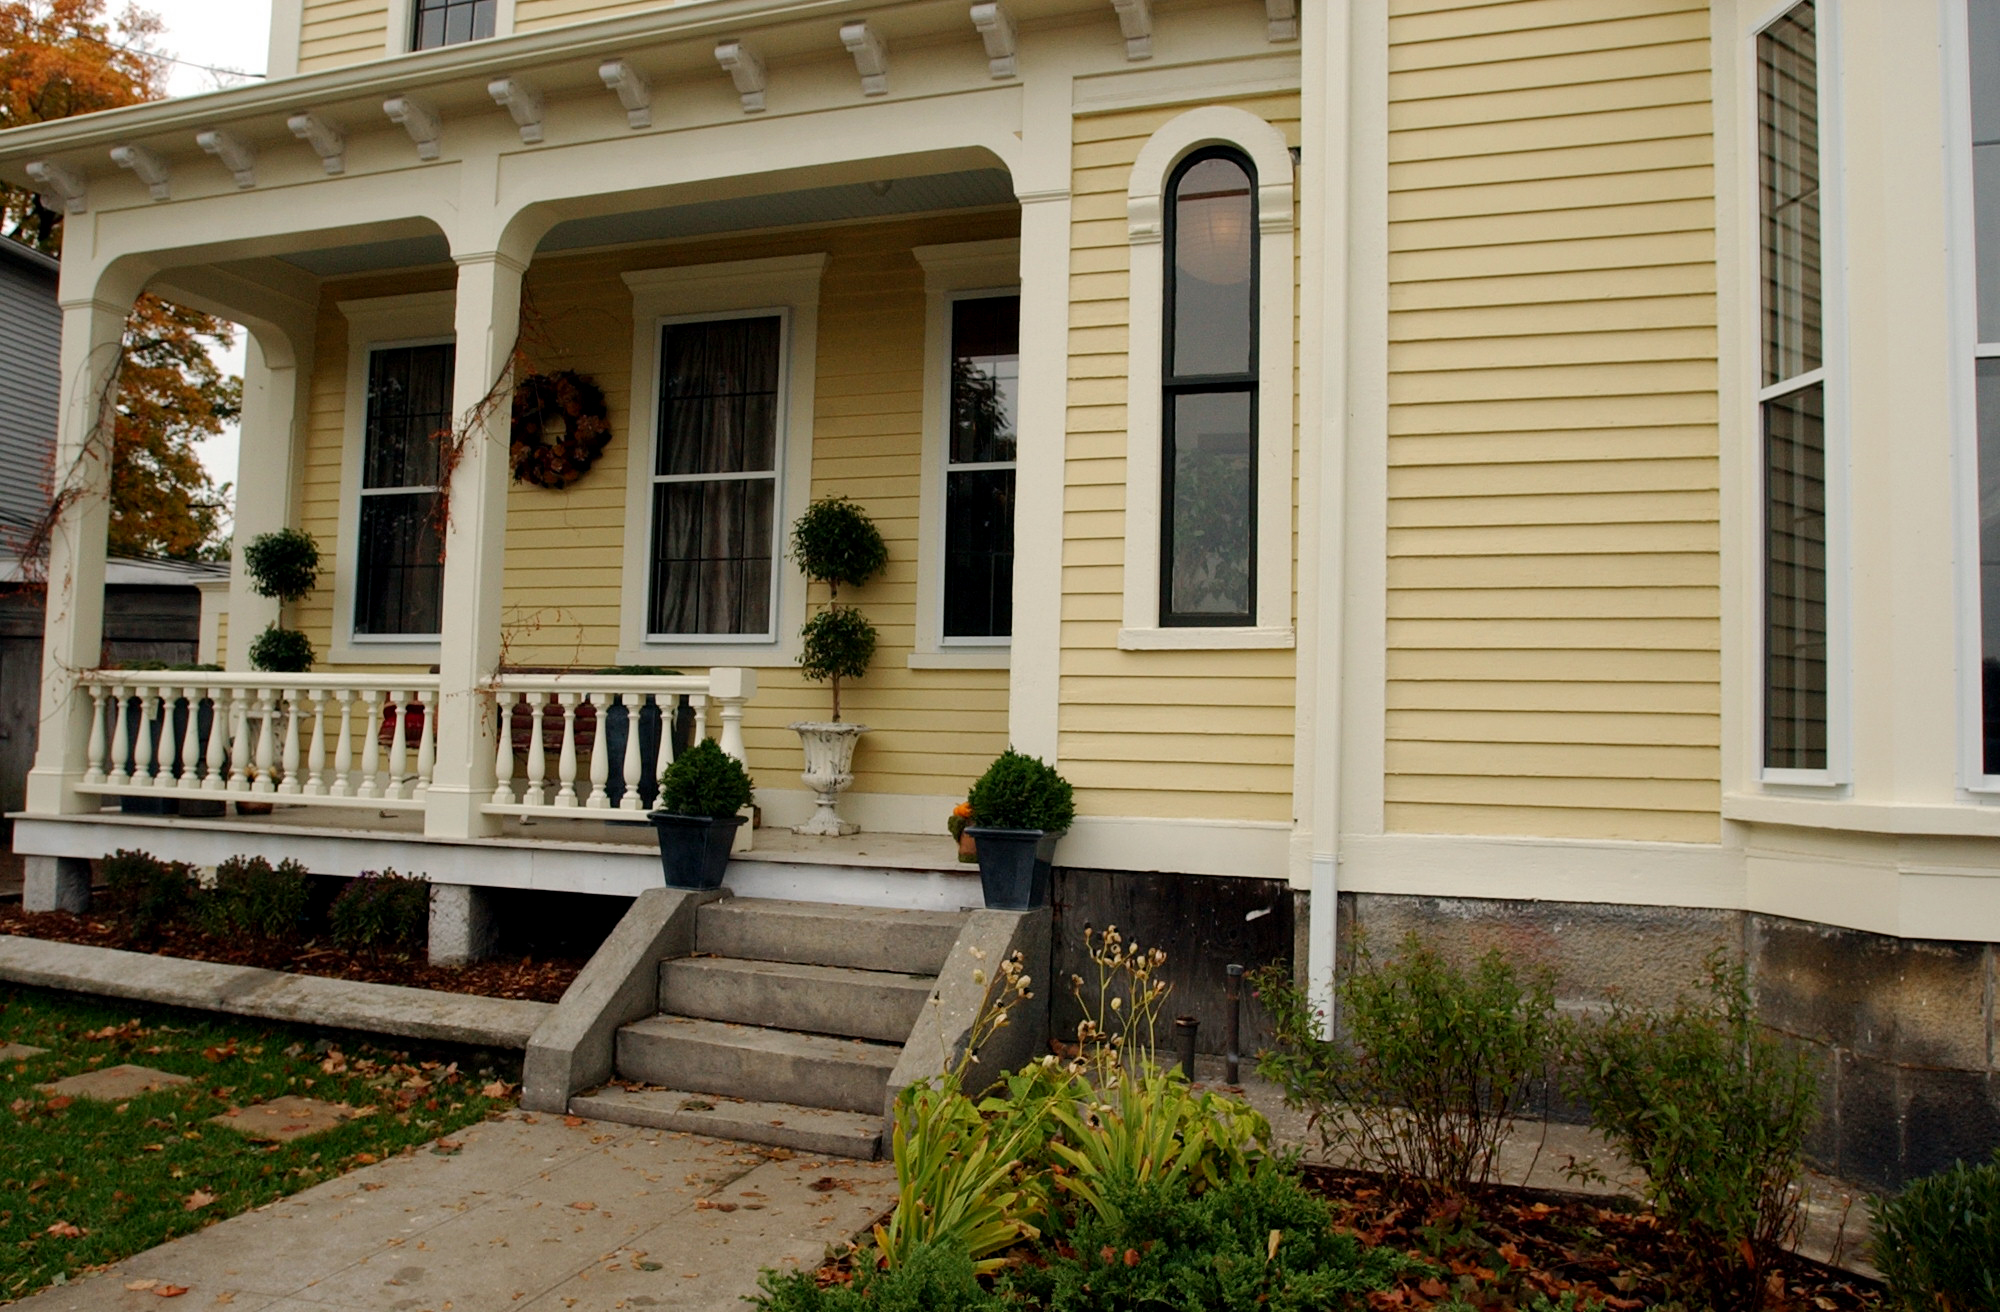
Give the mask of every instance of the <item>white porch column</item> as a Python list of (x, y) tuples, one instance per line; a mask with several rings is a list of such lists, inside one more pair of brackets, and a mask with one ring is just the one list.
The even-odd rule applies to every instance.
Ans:
[[(224, 661), (229, 670), (249, 669), (248, 650), (255, 637), (280, 617), (280, 602), (257, 594), (242, 563), (242, 549), (255, 537), (287, 526), (292, 496), (296, 422), (301, 410), (299, 392), (301, 369), (297, 363), (273, 367), (255, 333), (246, 333), (247, 343), (229, 603), (229, 633)], [(322, 576), (330, 587), (332, 561), (323, 561)]]
[(132, 304), (111, 298), (100, 290), (94, 295), (62, 300), (61, 401), (52, 484), (61, 506), (49, 538), (39, 729), (36, 758), (27, 780), (25, 810), (39, 814), (79, 813), (98, 809), (98, 799), (74, 791), (84, 775), (90, 701), (75, 695), (78, 673), (97, 667), (101, 656), (106, 546), (109, 517), (111, 414), (122, 332)]
[(1067, 421), (1070, 271), (1071, 78), (1050, 73), (1029, 86), (1023, 138), (1028, 153), (1014, 181), (1021, 208), (1020, 264), (1019, 431), (1016, 468), (1014, 593), (1009, 686), (1009, 736), (1012, 747), (1055, 764), (1058, 746), (1064, 486)]
[(493, 672), (499, 659), (506, 502), (509, 478), (508, 445), (511, 405), (506, 381), (517, 334), (524, 262), (497, 251), (459, 256), (455, 320), (456, 350), (453, 411), (464, 441), (450, 480), (450, 518), (445, 532), (435, 773), (426, 797), (426, 834), (454, 838), (491, 835), (498, 824), (481, 809), (494, 790), (495, 725), (480, 709), (477, 689)]

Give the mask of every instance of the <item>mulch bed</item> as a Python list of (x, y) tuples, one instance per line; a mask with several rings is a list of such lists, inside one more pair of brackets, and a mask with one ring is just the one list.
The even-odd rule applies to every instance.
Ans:
[(184, 925), (171, 925), (139, 941), (115, 922), (63, 912), (24, 913), (18, 905), (0, 905), (0, 934), (12, 935), (317, 976), (387, 984), (506, 999), (557, 1002), (585, 964), (583, 959), (494, 959), (456, 967), (433, 966), (420, 957), (350, 951), (315, 942), (300, 945), (218, 938)]
[[(1600, 1305), (1615, 1312), (1629, 1312), (1673, 1303), (1677, 1246), (1652, 1213), (1633, 1199), (1495, 1186), (1484, 1192), (1467, 1213), (1429, 1210), (1397, 1203), (1373, 1174), (1306, 1165), (1306, 1183), (1335, 1205), (1338, 1224), (1372, 1245), (1383, 1245), (1445, 1269), (1449, 1276), (1411, 1279), (1392, 1290), (1371, 1294), (1371, 1309), (1426, 1309), (1455, 1297), (1478, 1308), (1510, 1309), (1529, 1304), (1538, 1292), (1553, 1301), (1575, 1289), (1579, 1308)], [(1880, 1307), (1881, 1290), (1876, 1282), (1795, 1254), (1775, 1254), (1761, 1312), (1842, 1312)]]

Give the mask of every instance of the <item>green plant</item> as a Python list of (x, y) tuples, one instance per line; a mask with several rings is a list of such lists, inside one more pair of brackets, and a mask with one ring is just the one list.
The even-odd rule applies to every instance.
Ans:
[(332, 904), (329, 915), (332, 940), (338, 947), (372, 951), (420, 949), (427, 941), (431, 886), (424, 876), (402, 876), (390, 868), (379, 872), (366, 872), (349, 882)]
[(1265, 1118), (1247, 1104), (1212, 1093), (1193, 1091), (1178, 1073), (1152, 1072), (1121, 1079), (1114, 1088), (1099, 1094), (1079, 1082), (1078, 1097), (1053, 1101), (1052, 1108), (1063, 1135), (1048, 1147), (1071, 1170), (1056, 1177), (1057, 1186), (1099, 1216), (1117, 1224), (1125, 1192), (1120, 1186), (1158, 1186), (1193, 1196), (1228, 1183), (1241, 1183), (1270, 1151), (1271, 1128)]
[(723, 752), (715, 740), (703, 738), (671, 762), (661, 774), (657, 809), (672, 814), (722, 819), (734, 816), (753, 802), (753, 781), (741, 762)]
[(887, 564), (887, 549), (882, 536), (859, 505), (844, 496), (828, 496), (813, 501), (793, 524), (791, 539), (792, 555), (808, 579), (826, 584), (835, 598), (841, 586), (861, 587)]
[(859, 1267), (851, 1285), (833, 1285), (822, 1290), (811, 1271), (776, 1272), (768, 1269), (760, 1275), (761, 1296), (753, 1301), (767, 1312), (1007, 1312), (1019, 1305), (983, 1288), (973, 1262), (965, 1253), (947, 1242), (919, 1246), (911, 1251), (908, 1260), (892, 1268)]
[(1400, 1190), (1458, 1196), (1492, 1180), (1497, 1151), (1510, 1133), (1536, 1078), (1545, 1074), (1559, 1044), (1552, 981), (1545, 972), (1525, 973), (1499, 952), (1488, 952), (1466, 971), (1412, 935), (1394, 960), (1379, 962), (1362, 942), (1351, 972), (1337, 987), (1345, 1038), (1323, 1038), (1321, 1015), (1281, 964), (1254, 973), (1251, 984), (1272, 1018), (1277, 1047), (1260, 1055), (1258, 1071), (1284, 1089), (1288, 1105), (1305, 1110), (1324, 1150), (1384, 1174)]
[(1112, 1181), (1107, 1187), (1110, 1208), (1082, 1215), (1053, 1260), (1042, 1266), (1022, 1266), (1006, 1283), (1054, 1312), (1301, 1312), (1364, 1308), (1367, 1293), (1386, 1288), (1412, 1263), (1386, 1248), (1365, 1248), (1353, 1234), (1335, 1232), (1327, 1203), (1309, 1193), (1292, 1173), (1272, 1164), (1194, 1196), (1169, 1179)]
[(1802, 1145), (1814, 1117), (1817, 1089), (1805, 1055), (1789, 1051), (1755, 1021), (1745, 970), (1718, 951), (1706, 963), (1702, 997), (1679, 999), (1668, 1012), (1649, 1011), (1615, 998), (1610, 1016), (1578, 1034), (1574, 1065), (1578, 1090), (1594, 1122), (1626, 1160), (1646, 1172), (1648, 1200), (1684, 1248), (1684, 1276), (1720, 1307), (1752, 1306), (1776, 1248), (1794, 1234), (1801, 1216)]
[(195, 868), (185, 863), (164, 861), (143, 851), (120, 849), (100, 863), (106, 886), (105, 903), (129, 935), (136, 937), (149, 934), (179, 919), (187, 911), (195, 884)]
[(296, 937), (304, 925), (311, 894), (311, 875), (301, 863), (287, 858), (274, 868), (264, 856), (237, 856), (217, 866), (214, 884), (195, 893), (191, 917), (206, 933), (282, 941)]
[(2000, 1312), (2000, 1152), (1990, 1162), (1974, 1165), (1959, 1162), (1952, 1169), (1911, 1182), (1900, 1195), (1888, 1200), (1870, 1199), (1873, 1233), (1871, 1255), (1886, 1284), (1891, 1305), (1905, 1312)]
[(316, 659), (316, 654), (308, 637), (300, 631), (282, 627), (274, 623), (266, 627), (252, 642), (249, 649), (249, 658), (254, 669), (267, 672), (298, 673), (310, 671)]
[(291, 527), (258, 535), (245, 547), (243, 558), (255, 593), (287, 602), (299, 601), (316, 587), (320, 562), (318, 543), (310, 534)]
[(1097, 1084), (1109, 1089), (1128, 1073), (1146, 1074), (1154, 1070), (1158, 1019), (1172, 986), (1159, 974), (1167, 959), (1162, 948), (1147, 949), (1127, 940), (1114, 924), (1100, 933), (1086, 923), (1083, 941), (1093, 969), (1093, 981), (1073, 973), (1069, 984), (1081, 1015), (1076, 1030), (1079, 1070), (1089, 1070)]
[(833, 603), (807, 620), (801, 630), (802, 644), (800, 663), (801, 674), (810, 681), (831, 683), (833, 722), (840, 722), (840, 686), (843, 679), (854, 680), (863, 676), (871, 663), (878, 639), (876, 631), (858, 609)]
[(1075, 815), (1073, 788), (1055, 769), (1038, 758), (1009, 749), (993, 761), (969, 791), (968, 800), (977, 826), (1062, 833), (1070, 827)]
[(1012, 1116), (996, 1128), (962, 1090), (958, 1076), (949, 1073), (937, 1081), (912, 1084), (896, 1100), (892, 1141), (898, 1184), (898, 1205), (886, 1223), (875, 1227), (874, 1236), (883, 1264), (894, 1269), (928, 1246), (944, 1246), (967, 1255), (982, 1273), (1005, 1264), (996, 1254), (1041, 1233), (1035, 1219), (1047, 1211), (1047, 1187), (1044, 1175), (1025, 1160), (1028, 1149), (1044, 1136), (1036, 1116)]

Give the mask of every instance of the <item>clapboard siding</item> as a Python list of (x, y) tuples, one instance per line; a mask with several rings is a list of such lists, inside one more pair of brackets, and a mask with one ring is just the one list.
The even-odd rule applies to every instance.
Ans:
[[(916, 617), (925, 299), (914, 246), (1005, 237), (1019, 232), (1013, 213), (984, 213), (538, 259), (528, 273), (523, 347), (538, 370), (574, 369), (596, 380), (606, 398), (614, 440), (586, 477), (562, 492), (514, 484), (508, 499), (503, 634), (506, 661), (516, 665), (599, 667), (615, 664), (619, 633), (627, 473), (632, 467), (631, 295), (619, 276), (626, 270), (826, 252), (819, 325), (811, 493), (852, 495), (875, 519), (890, 549), (890, 563), (881, 578), (844, 597), (863, 607), (881, 635), (875, 662), (862, 682), (843, 687), (843, 716), (871, 726), (856, 758), (857, 791), (957, 795), (1007, 743), (1008, 677), (1006, 670), (911, 670)], [(329, 286), (323, 301), (302, 498), (304, 523), (330, 552), (340, 533), (339, 479), (348, 343), (335, 301), (450, 286), (449, 274), (346, 280)], [(794, 789), (802, 762), (791, 721), (824, 718), (830, 704), (825, 686), (804, 683), (794, 669), (764, 669), (744, 726), (750, 767), (763, 786)], [(298, 608), (299, 619), (322, 651), (332, 635), (330, 586)]]
[[(1085, 814), (1285, 821), (1291, 819), (1295, 654), (1291, 650), (1126, 652), (1117, 649), (1124, 588), (1126, 396), (1130, 251), (1125, 202), (1133, 161), (1149, 136), (1184, 109), (1176, 107), (1077, 118), (1073, 140), (1068, 422), (1064, 515), (1060, 759)], [(1272, 123), (1295, 144), (1299, 110), (1296, 96), (1271, 96), (1232, 102)]]
[(305, 73), (346, 66), (384, 57), (387, 46), (388, 4), (383, 0), (303, 0), (301, 17), (299, 71)]
[(18, 532), (39, 523), (48, 505), (59, 402), (61, 312), (57, 302), (57, 274), (53, 264), (10, 243), (0, 257), (0, 359), (0, 471), (0, 523)]
[(1385, 823), (1390, 830), (1715, 842), (1719, 829), (1720, 627), (1713, 188), (1707, 8), (1684, 0), (1523, 0), (1504, 4), (1391, 0), (1389, 128), (1390, 370)]

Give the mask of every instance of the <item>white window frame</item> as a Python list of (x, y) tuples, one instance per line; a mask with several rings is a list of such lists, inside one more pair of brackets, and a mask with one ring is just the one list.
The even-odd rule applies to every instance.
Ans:
[(907, 659), (909, 668), (1009, 668), (1011, 638), (966, 637), (948, 638), (943, 633), (947, 475), (949, 471), (951, 350), (953, 306), (960, 300), (1020, 294), (1020, 242), (1015, 237), (995, 240), (916, 247), (913, 254), (924, 271), (926, 302), (923, 426), (919, 515), (917, 616), (914, 649)]
[[(385, 54), (393, 56), (419, 52), (414, 50), (414, 17), (417, 10), (417, 0), (388, 0), (387, 29), (385, 36)], [(480, 40), (494, 40), (512, 35), (515, 29), (517, 0), (497, 0), (494, 36)], [(458, 45), (473, 45), (475, 41), (466, 41)], [(432, 48), (439, 50), (453, 48), (449, 46)]]
[[(1764, 385), (1765, 332), (1762, 269), (1762, 200), (1758, 42), (1765, 30), (1796, 8), (1800, 0), (1788, 0), (1765, 11), (1745, 36), (1742, 86), (1747, 147), (1741, 194), (1748, 198), (1743, 246), (1750, 318), (1746, 432), (1751, 434), (1755, 584), (1753, 711), (1752, 775), (1768, 792), (1818, 795), (1846, 790), (1852, 785), (1851, 505), (1848, 334), (1844, 269), (1846, 264), (1845, 191), (1838, 0), (1814, 0), (1819, 157), (1822, 357), (1820, 367), (1777, 384)], [(1766, 765), (1769, 687), (1768, 636), (1768, 474), (1763, 405), (1818, 382), (1822, 387), (1826, 521), (1827, 661), (1827, 766), (1823, 769), (1772, 768)]]
[[(1292, 490), (1296, 399), (1294, 383), (1294, 163), (1286, 139), (1272, 124), (1239, 108), (1206, 105), (1176, 116), (1151, 135), (1135, 160), (1128, 188), (1129, 328), (1123, 618), (1117, 645), (1126, 650), (1289, 648), (1295, 644), (1293, 621)], [(1162, 386), (1165, 280), (1163, 191), (1176, 166), (1192, 152), (1212, 145), (1241, 151), (1256, 167), (1260, 283), (1258, 396), (1255, 624), (1244, 626), (1163, 626), (1159, 623), (1163, 457)]]
[(375, 635), (355, 633), (354, 607), (357, 593), (358, 541), (366, 435), (368, 380), (372, 354), (379, 350), (454, 343), (455, 292), (439, 291), (338, 302), (337, 307), (348, 326), (348, 365), (345, 391), (338, 527), (336, 539), (330, 662), (340, 663), (434, 664), (439, 658), (439, 635)]
[[(784, 548), (792, 521), (810, 499), (818, 306), (825, 253), (633, 271), (622, 276), (633, 296), (631, 440), (628, 445), (626, 524), (618, 663), (628, 665), (781, 667), (797, 663), (806, 602), (806, 583)], [(658, 439), (661, 335), (665, 325), (772, 315), (782, 319), (774, 515), (772, 631), (764, 635), (649, 635), (646, 631), (651, 563), (654, 466)]]

